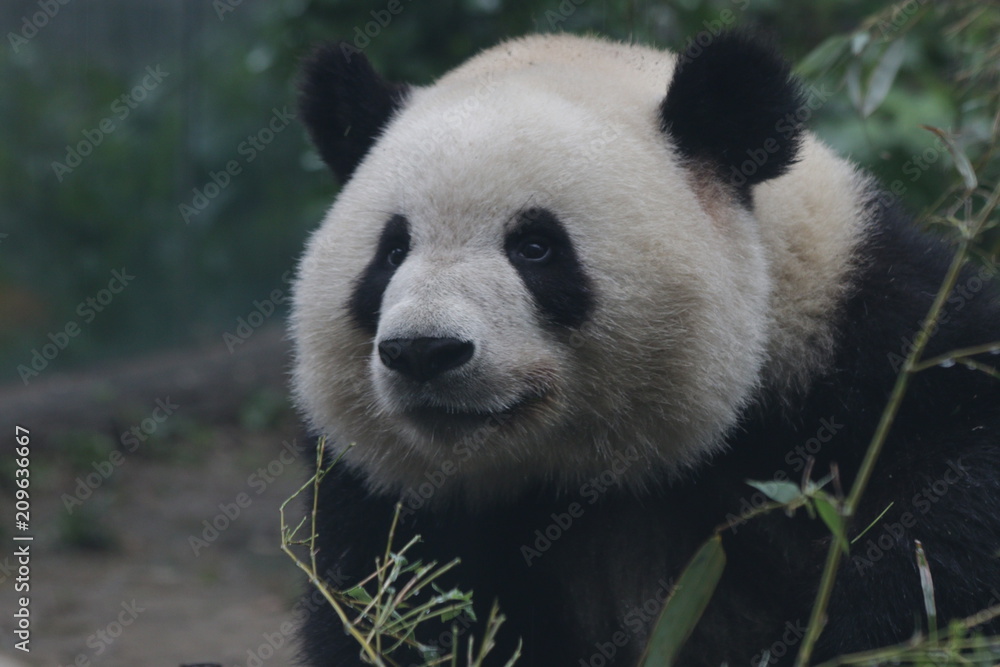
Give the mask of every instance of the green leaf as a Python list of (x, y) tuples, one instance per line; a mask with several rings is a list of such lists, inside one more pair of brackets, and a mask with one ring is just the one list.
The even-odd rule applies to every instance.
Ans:
[(799, 486), (789, 481), (759, 481), (747, 480), (747, 484), (759, 490), (769, 498), (779, 503), (786, 504), (790, 504), (797, 501), (801, 502), (805, 498)]
[(861, 68), (860, 61), (854, 59), (851, 63), (846, 72), (845, 81), (848, 94), (852, 104), (859, 113), (862, 108), (861, 75)]
[(937, 631), (937, 616), (933, 580), (924, 549), (920, 540), (914, 540), (920, 580), (928, 622), (928, 633), (933, 636)]
[(726, 560), (720, 536), (716, 535), (704, 543), (685, 568), (664, 607), (654, 628), (640, 664), (641, 667), (670, 667), (709, 603), (724, 569)]
[(359, 586), (346, 591), (345, 594), (366, 604), (372, 602), (372, 598), (364, 588)]
[(836, 65), (838, 60), (847, 53), (850, 42), (850, 37), (846, 35), (836, 35), (827, 39), (800, 60), (795, 68), (796, 73), (805, 79), (814, 80), (820, 77)]
[(894, 504), (893, 500), (867, 527), (851, 540), (852, 545), (853, 544), (860, 540), (869, 530), (876, 525)]
[(805, 494), (808, 496), (814, 496), (817, 492), (828, 484), (834, 480), (834, 474), (829, 474), (818, 480), (807, 480), (805, 484)]
[(964, 185), (967, 191), (972, 191), (978, 186), (978, 180), (975, 171), (966, 155), (958, 147), (955, 143), (952, 135), (945, 131), (935, 127), (924, 125), (922, 127), (937, 135), (946, 146), (954, 162), (955, 167), (962, 177)]
[(868, 32), (862, 31), (863, 32), (858, 32), (851, 36), (851, 51), (854, 56), (860, 55), (870, 41), (870, 36)]
[(814, 497), (815, 506), (819, 515), (831, 532), (835, 540), (841, 548), (845, 555), (849, 555), (849, 544), (846, 533), (846, 528), (842, 516), (839, 512), (828, 494), (819, 491)]
[(474, 622), (475, 618), (472, 607), (472, 596), (471, 592), (465, 592), (455, 588), (443, 592), (436, 584), (432, 583), (432, 586), (439, 594), (435, 602), (438, 606), (453, 602), (460, 602), (464, 604), (457, 607), (451, 611), (442, 614), (441, 621), (449, 621), (465, 613), (469, 615)]
[(904, 39), (898, 39), (886, 49), (871, 75), (869, 79), (867, 92), (861, 110), (862, 116), (866, 118), (877, 109), (887, 96), (903, 61), (905, 53), (905, 43)]

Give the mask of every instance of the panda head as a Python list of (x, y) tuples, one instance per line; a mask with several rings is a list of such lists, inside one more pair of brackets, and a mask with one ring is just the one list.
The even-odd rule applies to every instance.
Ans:
[[(751, 186), (784, 173), (795, 159), (800, 135), (775, 133), (776, 125), (800, 103), (786, 63), (741, 33), (721, 36), (701, 53), (684, 58), (640, 47), (567, 36), (533, 37), (504, 43), (478, 56), (429, 87), (409, 87), (383, 81), (360, 53), (344, 43), (319, 49), (304, 65), (301, 114), (322, 157), (344, 186), (335, 204), (309, 242), (295, 287), (292, 332), (296, 347), (293, 390), (313, 429), (326, 434), (376, 491), (396, 493), (433, 480), (437, 497), (489, 503), (540, 483), (570, 489), (610, 469), (617, 484), (637, 489), (671, 477), (714, 452), (758, 388), (767, 348), (767, 310), (772, 281), (758, 223), (751, 210)], [(765, 159), (747, 163), (756, 151), (765, 151)]]

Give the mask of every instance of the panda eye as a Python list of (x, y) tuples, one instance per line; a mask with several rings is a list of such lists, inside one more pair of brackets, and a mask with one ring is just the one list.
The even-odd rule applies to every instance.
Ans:
[(547, 239), (538, 235), (529, 235), (520, 241), (516, 246), (514, 251), (518, 258), (525, 261), (536, 263), (541, 263), (546, 262), (552, 257), (553, 253), (551, 242)]
[(408, 248), (404, 246), (397, 246), (390, 249), (385, 256), (386, 262), (392, 267), (397, 267), (401, 265), (405, 258), (408, 252)]

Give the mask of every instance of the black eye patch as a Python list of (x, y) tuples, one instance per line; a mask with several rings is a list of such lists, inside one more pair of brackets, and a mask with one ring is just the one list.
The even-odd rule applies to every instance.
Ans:
[(390, 219), (383, 229), (374, 255), (365, 269), (356, 281), (349, 303), (349, 312), (359, 327), (372, 336), (377, 332), (378, 323), (383, 295), (396, 269), (402, 264), (410, 250), (410, 235), (408, 221), (404, 216), (396, 214)]
[(580, 327), (587, 319), (593, 307), (593, 298), (590, 282), (578, 259), (571, 240), (562, 225), (553, 213), (545, 209), (533, 208), (521, 213), (517, 228), (506, 237), (504, 245), (505, 252), (531, 294), (542, 316), (555, 325), (572, 328)]

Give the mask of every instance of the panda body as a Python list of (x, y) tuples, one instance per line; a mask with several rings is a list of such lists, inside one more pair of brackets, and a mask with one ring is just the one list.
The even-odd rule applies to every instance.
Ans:
[[(820, 477), (836, 463), (845, 486), (852, 481), (906, 350), (942, 280), (951, 252), (880, 201), (870, 180), (799, 127), (794, 114), (802, 100), (785, 63), (745, 34), (722, 36), (695, 58), (573, 36), (528, 37), (491, 48), (424, 89), (382, 81), (361, 54), (342, 44), (319, 50), (305, 65), (301, 113), (318, 149), (345, 187), (303, 255), (294, 301), (295, 395), (312, 428), (346, 452), (320, 488), (320, 572), (335, 572), (341, 588), (367, 575), (383, 550), (396, 501), (404, 503), (401, 533), (422, 535), (419, 557), (440, 562), (462, 557), (454, 582), (474, 592), (480, 619), (496, 598), (507, 618), (495, 655), (500, 665), (521, 637), (524, 665), (637, 664), (659, 607), (686, 561), (715, 528), (759, 501), (746, 479), (800, 479), (808, 468)], [(921, 539), (930, 557), (943, 617), (965, 616), (988, 606), (1000, 579), (1000, 459), (996, 447), (1000, 394), (988, 378), (957, 367), (917, 375), (853, 528), (855, 535), (892, 503), (882, 525), (906, 527), (875, 557), (844, 561), (817, 658), (902, 640), (911, 635), (922, 607), (912, 539)], [(716, 595), (682, 655), (684, 665), (740, 664), (785, 640), (784, 660), (796, 652), (785, 635), (806, 623), (830, 535), (817, 521), (778, 514), (739, 523), (724, 535), (728, 564)], [(966, 274), (982, 287), (939, 327), (928, 354), (1000, 339), (1000, 304), (986, 276)], [(358, 650), (331, 610), (319, 610), (304, 624), (304, 656), (310, 665), (356, 665)], [(932, 493), (937, 480), (948, 479), (945, 494)]]

